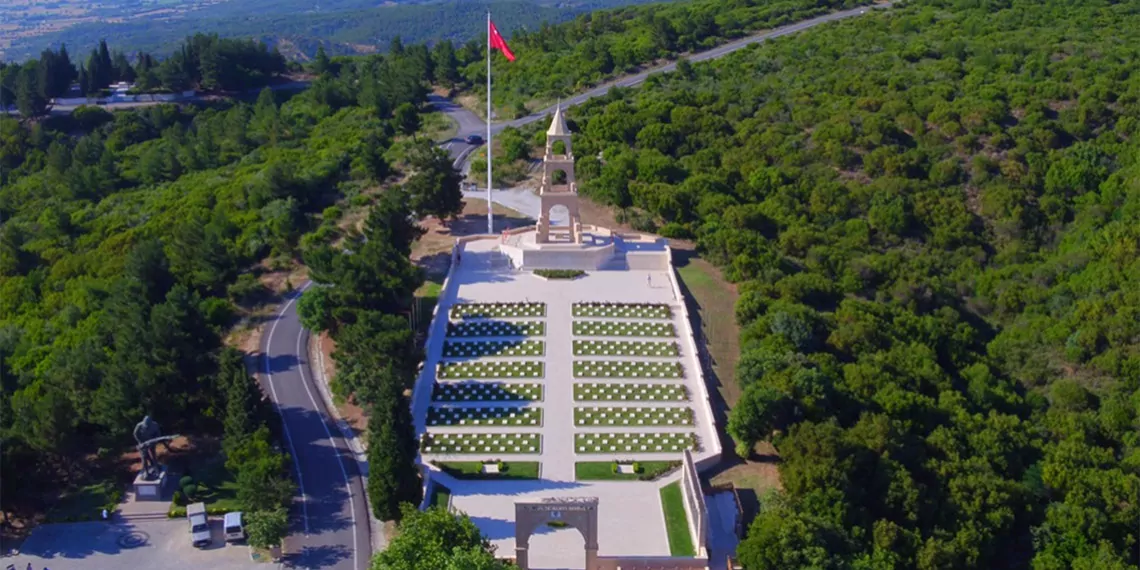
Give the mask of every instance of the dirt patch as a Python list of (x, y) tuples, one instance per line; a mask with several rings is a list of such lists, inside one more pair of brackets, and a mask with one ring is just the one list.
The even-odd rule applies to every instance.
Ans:
[[(429, 279), (440, 278), (447, 273), (450, 261), (450, 252), (456, 238), (464, 236), (486, 234), (487, 201), (475, 198), (466, 198), (463, 212), (455, 219), (447, 223), (433, 217), (424, 219), (421, 224), (427, 232), (413, 245), (411, 259), (427, 271)], [(534, 223), (532, 219), (512, 209), (494, 203), (493, 208), (495, 231), (530, 225)]]
[(745, 529), (749, 525), (758, 512), (761, 499), (769, 492), (782, 489), (778, 469), (780, 459), (775, 449), (768, 442), (761, 442), (755, 447), (756, 454), (746, 462), (729, 453), (726, 458), (709, 476), (708, 483), (713, 486), (730, 485), (735, 486), (742, 506)]

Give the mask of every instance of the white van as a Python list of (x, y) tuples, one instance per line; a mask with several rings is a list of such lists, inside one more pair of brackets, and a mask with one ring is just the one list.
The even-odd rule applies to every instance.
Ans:
[(245, 540), (245, 535), (242, 520), (242, 512), (231, 512), (224, 515), (224, 537), (226, 542), (239, 542)]
[(208, 546), (211, 542), (211, 537), (205, 504), (200, 502), (187, 506), (186, 512), (190, 527), (192, 538), (192, 544), (196, 547), (203, 547)]

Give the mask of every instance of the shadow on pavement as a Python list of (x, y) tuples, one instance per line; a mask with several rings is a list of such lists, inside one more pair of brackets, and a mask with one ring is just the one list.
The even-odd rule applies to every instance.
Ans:
[(117, 554), (126, 549), (141, 547), (149, 544), (149, 536), (144, 532), (137, 530), (133, 524), (125, 523), (114, 524), (102, 522), (86, 522), (84, 523), (70, 523), (48, 524), (40, 526), (26, 539), (21, 548), (21, 554), (48, 559), (58, 558), (73, 559), (85, 558), (95, 554)]
[(300, 552), (288, 554), (283, 559), (285, 567), (290, 568), (306, 569), (313, 568), (325, 568), (334, 566), (339, 562), (352, 556), (351, 549), (343, 545), (326, 545), (320, 546), (304, 547)]

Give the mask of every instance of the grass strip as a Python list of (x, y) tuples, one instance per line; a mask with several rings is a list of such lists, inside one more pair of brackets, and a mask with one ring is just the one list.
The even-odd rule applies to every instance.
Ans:
[(447, 473), (458, 479), (478, 480), (487, 479), (509, 480), (538, 479), (540, 462), (518, 461), (498, 462), (499, 468), (499, 473), (487, 473), (483, 471), (484, 462), (478, 461), (450, 461), (444, 462), (438, 461), (433, 463)]
[(614, 471), (615, 461), (592, 461), (590, 462), (576, 462), (575, 467), (575, 474), (576, 480), (613, 480), (618, 481), (651, 480), (680, 466), (681, 462), (677, 461), (641, 461), (633, 462), (639, 470), (634, 473), (618, 473)]
[(676, 556), (690, 557), (695, 556), (695, 552), (683, 503), (683, 498), (679, 481), (660, 488), (661, 503), (665, 518), (667, 533), (671, 555)]

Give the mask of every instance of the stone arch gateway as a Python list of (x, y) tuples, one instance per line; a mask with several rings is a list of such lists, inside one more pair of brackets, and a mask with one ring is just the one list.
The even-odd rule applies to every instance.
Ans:
[(515, 536), (516, 564), (520, 570), (529, 570), (529, 540), (532, 533), (541, 526), (553, 521), (559, 521), (578, 530), (583, 535), (586, 563), (586, 568), (590, 569), (596, 567), (598, 548), (598, 501), (597, 497), (568, 497), (564, 498), (549, 498), (539, 501), (515, 503)]

